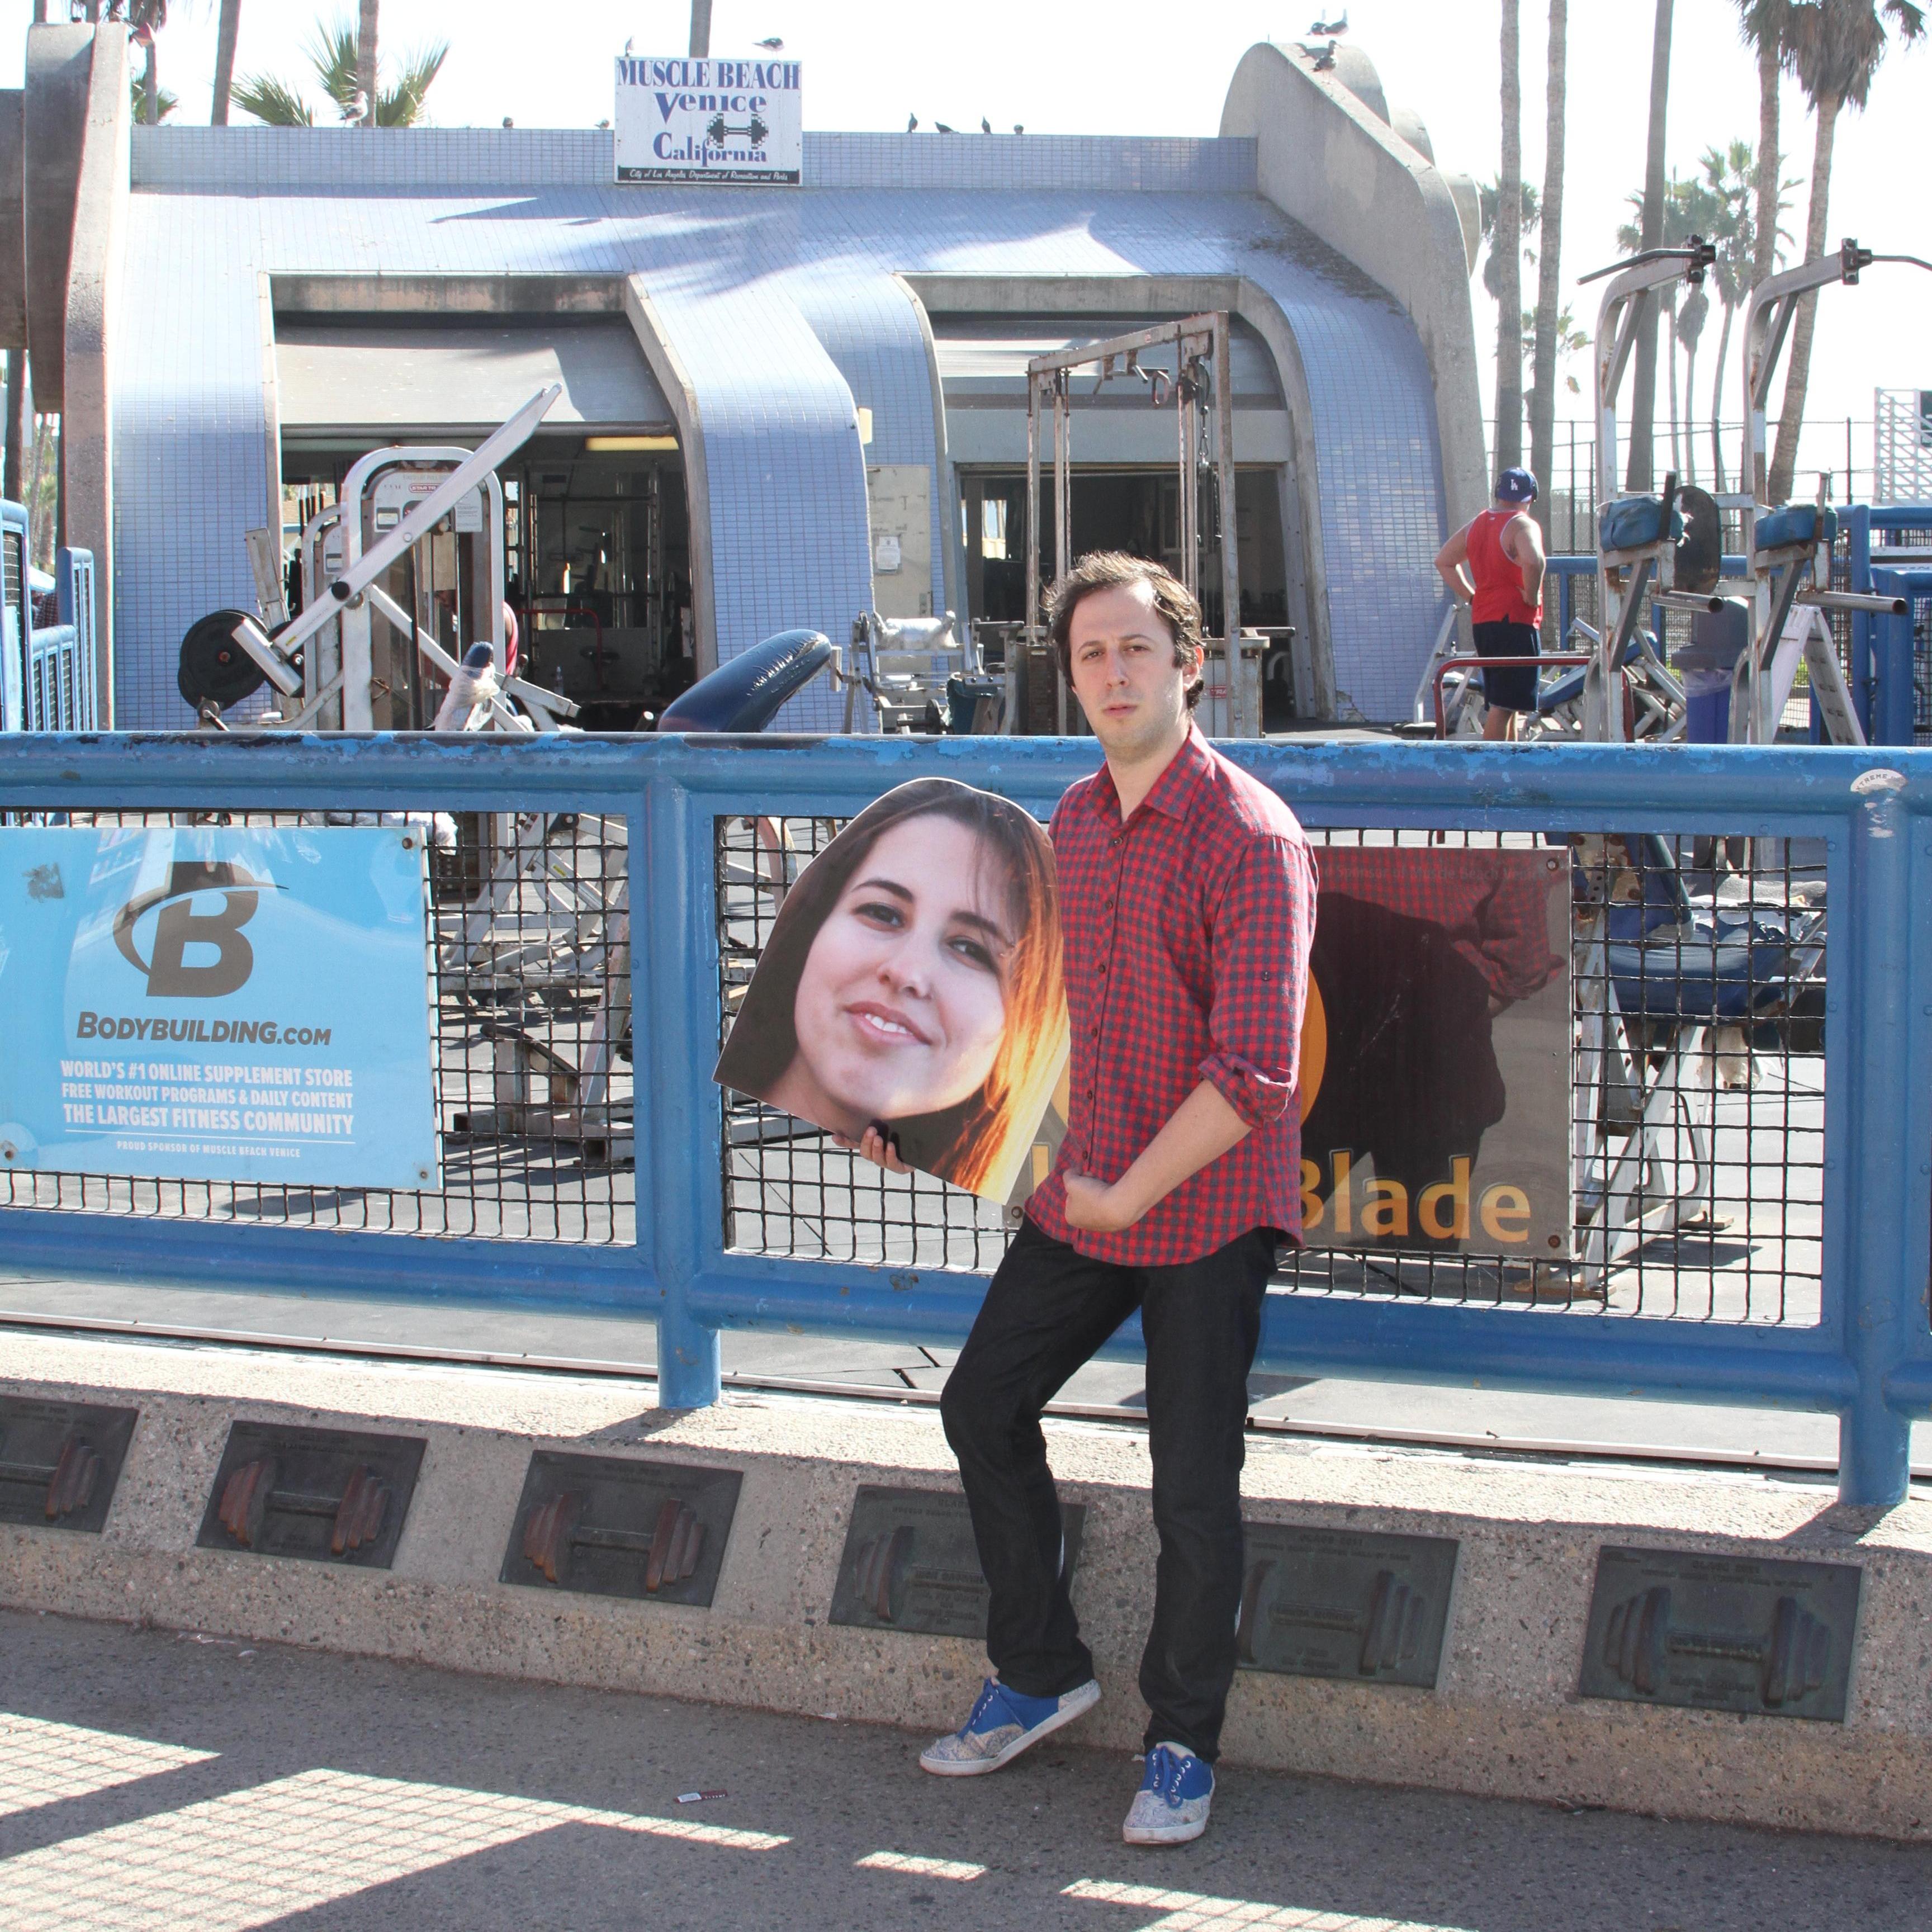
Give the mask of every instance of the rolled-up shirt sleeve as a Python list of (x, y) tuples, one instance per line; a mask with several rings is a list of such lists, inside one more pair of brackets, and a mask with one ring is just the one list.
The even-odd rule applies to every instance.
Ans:
[(1281, 835), (1254, 837), (1231, 868), (1214, 911), (1210, 940), (1214, 994), (1209, 1027), (1214, 1050), (1199, 1065), (1200, 1077), (1211, 1082), (1250, 1128), (1263, 1128), (1282, 1116), (1295, 1096), (1317, 887), (1311, 854), (1304, 841)]

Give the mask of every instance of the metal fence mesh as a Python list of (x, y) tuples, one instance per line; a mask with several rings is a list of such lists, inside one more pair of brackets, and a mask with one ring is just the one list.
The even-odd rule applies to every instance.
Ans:
[[(430, 919), (424, 938), (437, 994), (432, 1062), (444, 1168), (440, 1191), (304, 1187), (46, 1172), (0, 1171), (0, 1204), (166, 1218), (592, 1244), (630, 1244), (634, 1238), (626, 830), (623, 819), (593, 814), (411, 814), (430, 842)], [(399, 823), (400, 814), (342, 810), (324, 814), (109, 812), (8, 816), (4, 822), (96, 826), (363, 825)]]
[[(1822, 842), (1334, 830), (1311, 832), (1316, 844), (1537, 845), (1564, 852), (1572, 869), (1571, 1250), (1562, 1260), (1524, 1261), (1442, 1252), (1285, 1250), (1276, 1286), (1279, 1292), (1424, 1298), (1445, 1303), (1787, 1325), (1814, 1324), (1820, 1317), (1824, 1085), (1825, 854)], [(989, 1270), (1010, 1238), (1006, 1213), (926, 1176), (888, 1176), (813, 1128), (759, 1102), (728, 1094), (721, 1148), (727, 1246), (760, 1254), (884, 1266)], [(715, 821), (722, 1042), (790, 884), (839, 828), (836, 820), (721, 818)]]

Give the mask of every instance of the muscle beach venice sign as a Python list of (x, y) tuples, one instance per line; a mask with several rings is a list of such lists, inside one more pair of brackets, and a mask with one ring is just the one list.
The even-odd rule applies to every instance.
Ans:
[(798, 184), (802, 178), (801, 68), (794, 61), (619, 56), (616, 61), (615, 146), (616, 178), (620, 182), (677, 183), (702, 181)]

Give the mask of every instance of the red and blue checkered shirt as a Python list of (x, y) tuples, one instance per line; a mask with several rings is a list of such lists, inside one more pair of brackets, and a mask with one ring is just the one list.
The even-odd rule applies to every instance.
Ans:
[[(1316, 879), (1309, 847), (1295, 817), (1274, 792), (1220, 756), (1195, 730), (1125, 825), (1107, 768), (1066, 792), (1052, 819), (1072, 1040), (1069, 1120), (1056, 1171), (1030, 1198), (1025, 1210), (1041, 1231), (1094, 1258), (1131, 1266), (1171, 1265), (1202, 1257), (1258, 1226), (1300, 1234), (1298, 1052), (1316, 908)], [(1065, 1220), (1064, 1172), (1069, 1166), (1110, 1184), (1118, 1180), (1202, 1080), (1210, 1081), (1254, 1131), (1177, 1188), (1132, 1228), (1112, 1233), (1072, 1230)]]

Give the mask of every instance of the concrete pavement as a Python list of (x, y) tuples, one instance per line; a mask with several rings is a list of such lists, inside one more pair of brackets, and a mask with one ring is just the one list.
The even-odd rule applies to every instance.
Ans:
[(482, 1932), (493, 1928), (902, 1928), (910, 1925), (1133, 1932), (1300, 1928), (1301, 1932), (1823, 1932), (1922, 1925), (1932, 1876), (1932, 1848), (1651, 1820), (1236, 1771), (1226, 1775), (1209, 1837), (1192, 1848), (1141, 1852), (1120, 1844), (1118, 1827), (1138, 1778), (1132, 1760), (1058, 1739), (994, 1778), (940, 1784), (916, 1768), (920, 1737), (892, 1730), (494, 1680), (302, 1650), (0, 1612), (0, 1929), (168, 1926), (172, 1932), (239, 1932), (252, 1927)]

